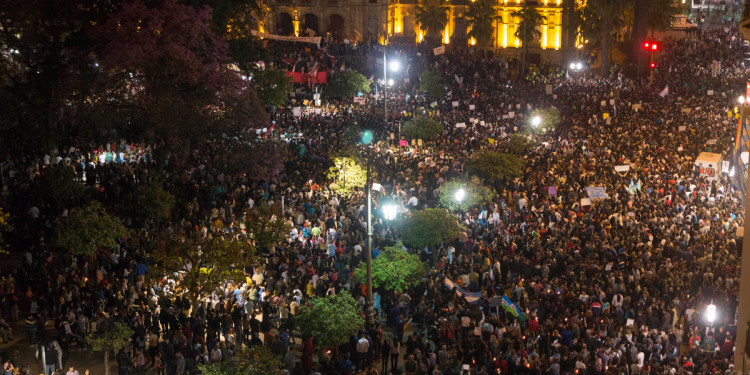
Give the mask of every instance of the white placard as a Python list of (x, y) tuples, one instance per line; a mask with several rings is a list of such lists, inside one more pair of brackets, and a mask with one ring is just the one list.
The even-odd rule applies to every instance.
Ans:
[(516, 104), (516, 109), (520, 109), (521, 108), (521, 104)]
[(466, 128), (466, 124), (463, 122), (459, 123), (455, 124), (456, 128)]
[(707, 144), (710, 145), (715, 145), (717, 143), (717, 139), (711, 139), (707, 141)]
[(557, 94), (553, 94), (553, 99), (557, 100), (556, 99), (558, 98)]
[(546, 86), (545, 84), (545, 89), (546, 95), (552, 95), (553, 91), (552, 86), (551, 84), (547, 84)]
[(713, 96), (714, 94), (714, 90), (708, 90), (707, 93), (708, 96)]
[(679, 126), (678, 129), (679, 132), (686, 131), (687, 127), (683, 125), (684, 126)]
[(453, 100), (452, 105), (454, 108), (459, 106), (459, 102), (458, 101), (454, 101)]
[(614, 99), (610, 99), (610, 104), (613, 105), (615, 104), (615, 100)]
[(469, 106), (469, 110), (475, 110), (475, 106), (474, 104), (470, 104)]
[(404, 83), (409, 83), (410, 81), (410, 79), (409, 78), (405, 78), (404, 81)]
[(604, 101), (601, 101), (600, 105), (603, 107), (604, 106), (606, 106), (606, 101), (602, 100)]
[(509, 112), (508, 114), (508, 118), (513, 119), (515, 116), (515, 112)]
[(293, 116), (296, 117), (301, 117), (301, 108), (299, 107), (293, 107)]
[(630, 167), (630, 165), (618, 165), (614, 168), (616, 172), (625, 172), (629, 171)]
[(591, 199), (589, 198), (582, 198), (580, 204), (582, 206), (590, 206), (591, 204)]

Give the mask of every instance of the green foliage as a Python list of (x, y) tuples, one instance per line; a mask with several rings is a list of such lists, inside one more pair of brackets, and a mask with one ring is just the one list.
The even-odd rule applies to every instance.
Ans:
[(98, 352), (108, 352), (112, 351), (116, 353), (121, 349), (128, 345), (128, 342), (133, 333), (127, 324), (115, 321), (110, 317), (99, 324), (96, 331), (86, 337), (86, 340), (91, 349)]
[(344, 101), (351, 101), (359, 92), (366, 93), (370, 93), (370, 83), (367, 78), (355, 70), (350, 69), (343, 72), (336, 72), (334, 77), (325, 89), (326, 96), (333, 99), (338, 99)]
[(363, 188), (366, 183), (366, 168), (357, 163), (356, 159), (351, 157), (333, 157), (334, 165), (327, 171), (327, 177), (331, 182), (330, 188), (336, 193), (344, 195), (348, 195), (357, 188)]
[(522, 8), (511, 13), (510, 16), (519, 19), (518, 26), (514, 36), (522, 41), (522, 60), (521, 71), (523, 75), (525, 72), (525, 62), (528, 49), (531, 42), (541, 37), (541, 33), (536, 27), (546, 20), (546, 17), (541, 14), (536, 7), (528, 4), (528, 2), (525, 2)]
[(533, 119), (534, 117), (539, 116), (542, 120), (540, 126), (534, 126), (529, 123), (529, 130), (535, 133), (542, 134), (550, 131), (554, 131), (559, 124), (561, 120), (560, 112), (556, 109), (552, 107), (546, 108), (541, 108), (533, 110), (529, 115), (529, 119)]
[(476, 0), (469, 3), (468, 9), (466, 16), (469, 28), (468, 37), (476, 39), (479, 46), (491, 46), (493, 35), (495, 35), (495, 29), (493, 23), (502, 19), (496, 15), (495, 4), (494, 0)]
[(522, 159), (515, 155), (487, 150), (483, 150), (472, 155), (465, 165), (465, 169), (470, 175), (478, 177), (494, 185), (500, 184), (504, 183), (520, 174), (523, 163)]
[(145, 218), (153, 220), (157, 222), (161, 222), (169, 218), (175, 203), (175, 197), (169, 192), (161, 188), (158, 182), (155, 180), (148, 184), (143, 188), (141, 202), (141, 211)]
[(444, 86), (440, 72), (436, 71), (428, 70), (424, 70), (421, 75), (421, 81), (419, 89), (419, 93), (425, 93), (429, 97), (435, 100), (441, 99), (445, 96), (446, 92), (445, 86)]
[[(458, 179), (447, 182), (440, 186), (439, 194), (440, 204), (450, 210), (465, 210), (470, 207), (477, 205), (482, 206), (491, 202), (494, 194), (492, 189), (481, 184), (480, 179), (475, 178), (468, 180)], [(464, 189), (465, 193), (465, 197), (459, 206), (458, 202), (455, 199), (455, 194), (460, 189)]]
[(448, 21), (449, 10), (450, 8), (448, 3), (442, 0), (420, 0), (415, 9), (415, 19), (420, 29), (424, 31), (426, 39), (433, 40), (440, 40), (441, 33), (443, 32)]
[(673, 0), (651, 0), (649, 4), (646, 22), (649, 30), (652, 34), (656, 31), (664, 31), (670, 29), (674, 16), (679, 13), (679, 9), (674, 4)]
[(249, 76), (257, 66), (257, 61), (269, 61), (271, 56), (267, 49), (263, 48), (262, 43), (259, 39), (251, 36), (228, 40), (228, 52), (231, 59), (244, 74)]
[(99, 202), (95, 201), (88, 205), (72, 210), (68, 219), (62, 222), (57, 239), (57, 245), (63, 248), (74, 255), (85, 255), (92, 254), (100, 248), (113, 249), (116, 247), (116, 239), (126, 237), (127, 230), (119, 219), (108, 214)]
[(287, 222), (279, 214), (281, 210), (280, 204), (270, 205), (264, 202), (247, 211), (247, 216), (246, 226), (248, 234), (258, 249), (268, 249), (285, 240), (291, 229)]
[(252, 74), (252, 78), (251, 82), (262, 104), (266, 107), (274, 106), (279, 107), (285, 104), (292, 89), (292, 82), (286, 71), (277, 69), (268, 68), (261, 70), (255, 70)]
[(531, 143), (526, 135), (518, 133), (513, 133), (509, 138), (505, 146), (509, 152), (519, 156), (524, 154), (528, 149), (531, 145)]
[(63, 204), (79, 198), (83, 195), (85, 188), (77, 181), (75, 172), (72, 167), (58, 164), (45, 167), (43, 171), (43, 176), (40, 187), (42, 196), (50, 198), (59, 204)]
[(313, 298), (309, 305), (303, 305), (295, 319), (300, 331), (304, 334), (308, 334), (312, 336), (325, 348), (333, 347), (348, 342), (349, 336), (355, 333), (364, 324), (364, 320), (360, 313), (358, 303), (347, 291), (341, 291), (340, 293), (325, 297)]
[(215, 234), (204, 237), (202, 233), (190, 228), (185, 228), (185, 234), (177, 238), (169, 239), (165, 245), (152, 251), (157, 264), (153, 268), (154, 272), (149, 271), (149, 277), (153, 279), (160, 279), (167, 275), (171, 278), (174, 272), (182, 272), (182, 276), (177, 282), (175, 290), (176, 294), (188, 297), (191, 301), (196, 302), (202, 293), (210, 293), (215, 288), (219, 287), (228, 280), (245, 281), (244, 268), (253, 264), (254, 260), (255, 249), (246, 238), (226, 235), (220, 230)]
[(601, 46), (601, 75), (606, 77), (609, 73), (609, 59), (611, 40), (612, 34), (622, 19), (630, 2), (622, 1), (598, 0), (592, 0), (586, 2), (586, 9), (583, 13), (588, 14), (587, 22), (590, 26), (590, 31), (594, 32), (599, 31), (599, 39)]
[(413, 139), (421, 138), (421, 139), (430, 141), (438, 139), (443, 133), (445, 129), (442, 123), (430, 118), (424, 117), (417, 117), (405, 123), (402, 127), (402, 133), (406, 138)]
[[(373, 283), (373, 287), (386, 291), (392, 291), (402, 292), (408, 289), (412, 285), (419, 283), (426, 274), (427, 270), (425, 264), (421, 262), (418, 255), (404, 252), (401, 248), (401, 244), (399, 243), (392, 247), (386, 247), (372, 263)], [(354, 276), (355, 280), (362, 284), (367, 282), (366, 264), (363, 260), (355, 271)]]
[(220, 361), (222, 362), (206, 365), (199, 365), (198, 367), (203, 375), (277, 375), (282, 367), (282, 363), (280, 359), (274, 356), (266, 346), (254, 346), (249, 348), (245, 348), (234, 355), (233, 360)]
[(403, 220), (401, 224), (401, 238), (405, 243), (415, 247), (433, 246), (437, 246), (457, 237), (463, 229), (455, 216), (451, 214), (448, 210), (440, 208), (426, 208), (426, 209), (414, 212), (412, 216)]

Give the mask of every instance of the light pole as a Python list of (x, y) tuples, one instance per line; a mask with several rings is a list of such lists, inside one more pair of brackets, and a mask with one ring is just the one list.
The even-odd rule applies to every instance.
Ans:
[(458, 203), (459, 212), (461, 216), (461, 220), (463, 217), (461, 209), (461, 203), (464, 199), (466, 194), (465, 190), (463, 188), (459, 188), (454, 194), (454, 198)]
[(717, 314), (716, 310), (716, 306), (711, 302), (712, 303), (708, 305), (706, 309), (706, 316), (705, 316), (708, 323), (708, 325), (706, 328), (706, 337), (708, 334), (711, 327), (712, 329)]
[[(365, 314), (367, 326), (370, 328), (374, 327), (375, 320), (374, 317), (374, 308), (372, 296), (372, 234), (371, 211), (371, 204), (372, 200), (371, 195), (372, 186), (371, 175), (371, 162), (370, 151), (368, 148), (367, 153), (366, 180), (367, 198), (367, 256), (366, 260), (367, 276), (367, 282), (366, 291), (367, 295), (366, 299)], [(363, 132), (362, 138), (362, 142), (367, 148), (373, 139), (373, 133), (368, 130)]]
[(383, 210), (384, 218), (389, 221), (391, 221), (395, 219), (397, 214), (397, 206), (394, 204), (387, 204), (383, 206)]
[[(386, 127), (388, 123), (388, 112), (387, 108), (388, 92), (388, 86), (393, 84), (393, 80), (388, 80), (387, 74), (389, 66), (391, 71), (397, 72), (400, 68), (400, 64), (398, 60), (394, 60), (388, 65), (387, 58), (386, 47), (384, 44), (383, 48), (384, 82), (384, 116)], [(399, 125), (399, 131), (398, 133), (399, 139), (398, 141), (400, 145), (400, 122)]]
[(541, 124), (542, 120), (540, 116), (534, 116), (531, 121), (531, 122), (534, 127), (538, 127)]

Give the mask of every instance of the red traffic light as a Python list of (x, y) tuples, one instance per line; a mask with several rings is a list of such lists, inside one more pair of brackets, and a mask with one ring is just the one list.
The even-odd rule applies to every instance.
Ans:
[(657, 67), (656, 63), (652, 62), (650, 64), (650, 68), (652, 69), (656, 69)]
[(648, 52), (655, 52), (660, 50), (660, 43), (655, 41), (645, 41), (643, 44), (643, 49)]

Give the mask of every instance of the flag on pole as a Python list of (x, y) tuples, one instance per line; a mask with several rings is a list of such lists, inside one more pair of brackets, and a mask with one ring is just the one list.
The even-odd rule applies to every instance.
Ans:
[(667, 96), (669, 92), (668, 83), (663, 90), (659, 93), (659, 97), (660, 96), (663, 98)]

